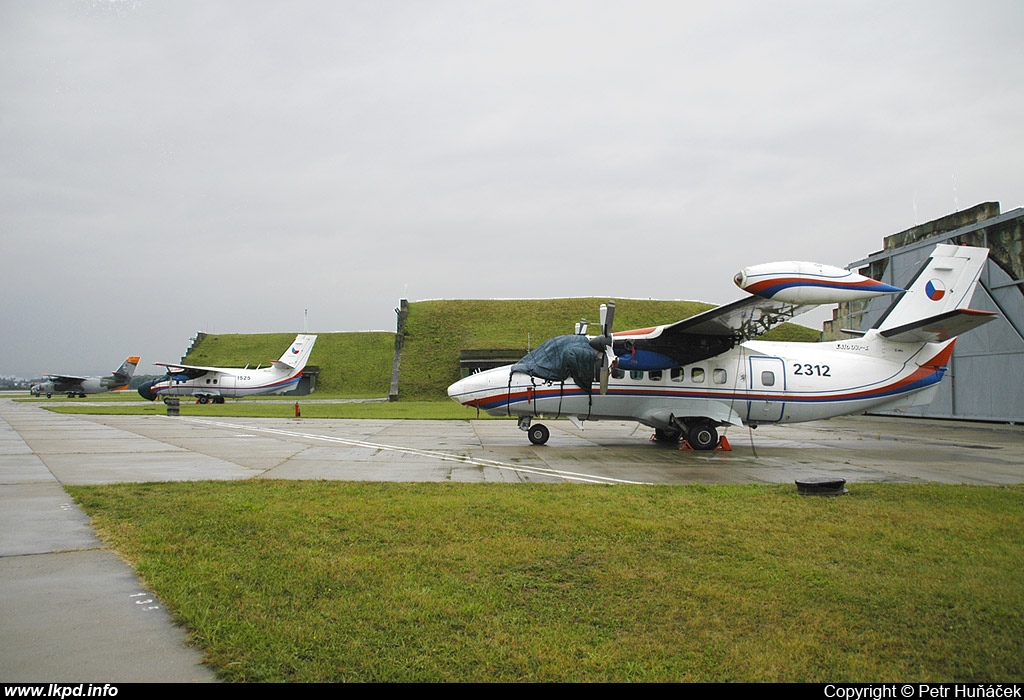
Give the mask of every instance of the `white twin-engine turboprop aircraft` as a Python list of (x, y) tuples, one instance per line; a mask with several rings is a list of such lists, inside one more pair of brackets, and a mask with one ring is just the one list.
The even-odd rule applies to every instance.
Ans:
[(280, 394), (294, 389), (300, 380), (317, 336), (299, 334), (280, 358), (264, 368), (235, 368), (192, 366), (174, 363), (159, 362), (154, 364), (167, 367), (167, 374), (158, 379), (147, 382), (138, 388), (140, 395), (149, 400), (167, 396), (195, 396), (200, 403), (223, 403), (225, 397), (239, 397), (264, 394)]
[[(694, 450), (713, 450), (719, 443), (719, 427), (817, 420), (884, 407), (888, 409), (928, 404), (932, 400), (950, 358), (957, 335), (996, 318), (994, 313), (967, 309), (987, 258), (988, 249), (939, 244), (905, 291), (840, 268), (804, 262), (773, 263), (746, 268), (736, 275), (735, 283), (753, 296), (668, 325), (612, 334), (614, 302), (601, 306), (602, 335), (588, 338), (585, 329), (546, 341), (516, 364), (475, 373), (451, 385), (447, 391), (454, 400), (494, 415), (515, 415), (534, 445), (547, 442), (549, 430), (531, 419), (564, 417), (576, 422), (599, 419), (634, 420), (655, 429), (656, 440), (667, 442), (686, 440)], [(900, 294), (872, 329), (847, 340), (819, 343), (755, 341), (756, 337), (816, 305), (884, 295)]]

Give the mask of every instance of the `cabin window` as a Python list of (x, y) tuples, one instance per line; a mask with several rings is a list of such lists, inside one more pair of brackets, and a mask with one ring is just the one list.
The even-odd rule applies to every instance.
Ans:
[(663, 370), (651, 370), (648, 374), (650, 380), (655, 381), (660, 381), (663, 376)]
[(638, 380), (638, 381), (643, 379), (644, 373), (642, 370), (630, 370), (630, 378), (634, 380)]
[(685, 377), (685, 371), (681, 368), (677, 367), (670, 370), (670, 379), (675, 382), (679, 382), (683, 381)]
[(774, 372), (770, 371), (763, 371), (761, 374), (761, 382), (763, 386), (768, 387), (774, 386), (775, 382), (775, 377)]
[(623, 379), (625, 375), (624, 371), (617, 368), (612, 370), (611, 375), (614, 379)]
[(713, 370), (713, 382), (716, 384), (725, 384), (727, 381), (727, 373), (725, 369), (720, 368)]
[(704, 383), (705, 379), (705, 369), (697, 367), (691, 369), (691, 381), (694, 383)]

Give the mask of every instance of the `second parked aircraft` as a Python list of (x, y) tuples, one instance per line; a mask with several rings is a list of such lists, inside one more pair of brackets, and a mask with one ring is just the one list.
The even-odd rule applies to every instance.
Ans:
[(167, 368), (167, 373), (163, 377), (147, 382), (139, 387), (139, 394), (149, 400), (171, 396), (195, 396), (200, 403), (223, 403), (226, 397), (240, 397), (265, 394), (280, 394), (294, 389), (301, 378), (317, 336), (300, 334), (278, 360), (263, 368), (236, 368), (197, 366), (163, 362), (153, 363)]

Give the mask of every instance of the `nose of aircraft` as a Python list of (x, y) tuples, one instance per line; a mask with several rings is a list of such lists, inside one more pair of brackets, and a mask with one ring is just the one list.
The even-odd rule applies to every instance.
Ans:
[[(472, 405), (472, 402), (485, 397), (489, 391), (499, 385), (503, 387), (508, 383), (508, 368), (500, 368), (503, 372), (494, 369), (477, 372), (461, 379), (448, 387), (448, 395), (457, 402), (464, 405)], [(501, 375), (500, 381), (495, 378)]]
[(508, 366), (480, 371), (461, 379), (448, 387), (448, 395), (454, 400), (462, 405), (484, 407), (490, 400), (499, 395), (503, 396), (507, 390), (510, 383), (510, 372)]
[(463, 405), (468, 401), (471, 393), (471, 386), (474, 382), (470, 381), (473, 375), (459, 380), (448, 387), (447, 392), (450, 398)]
[(138, 393), (144, 398), (151, 401), (155, 400), (155, 396), (152, 391), (152, 388), (156, 380), (151, 380), (140, 385), (138, 389)]

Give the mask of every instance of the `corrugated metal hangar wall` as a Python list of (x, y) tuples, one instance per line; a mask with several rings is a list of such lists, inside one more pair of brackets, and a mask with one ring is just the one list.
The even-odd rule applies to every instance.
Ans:
[[(937, 242), (990, 248), (989, 259), (970, 307), (998, 313), (1000, 318), (959, 337), (946, 375), (935, 399), (929, 406), (898, 411), (893, 414), (935, 418), (948, 418), (1019, 423), (1024, 422), (1024, 239), (1024, 209), (1016, 209), (1000, 215), (998, 203), (986, 203), (885, 238), (885, 250), (847, 266), (876, 279), (901, 287), (906, 285)], [(839, 330), (845, 328), (864, 331), (870, 328), (891, 303), (891, 299), (876, 298), (869, 301), (841, 305), (832, 321), (825, 324), (825, 338), (848, 337)]]

